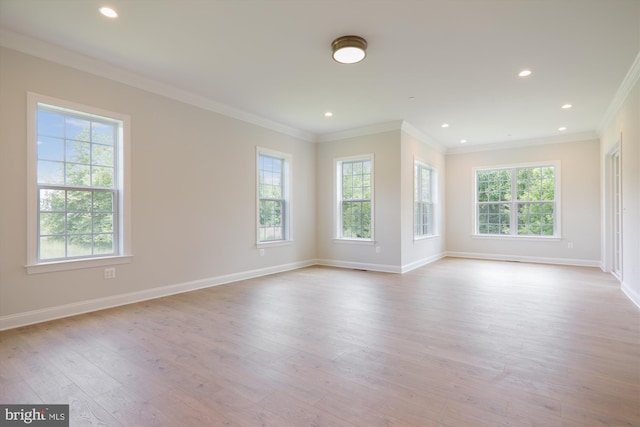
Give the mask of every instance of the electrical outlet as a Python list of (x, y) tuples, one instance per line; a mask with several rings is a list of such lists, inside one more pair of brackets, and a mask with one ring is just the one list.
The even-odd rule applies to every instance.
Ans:
[(568, 249), (573, 249), (574, 245), (573, 247), (573, 242), (568, 242)]
[(380, 246), (376, 246), (375, 250), (377, 254), (381, 253), (381, 248)]
[(259, 251), (259, 255), (262, 256), (266, 255), (265, 254), (265, 249), (260, 249)]
[(104, 268), (104, 279), (114, 279), (116, 276), (116, 271), (115, 267)]

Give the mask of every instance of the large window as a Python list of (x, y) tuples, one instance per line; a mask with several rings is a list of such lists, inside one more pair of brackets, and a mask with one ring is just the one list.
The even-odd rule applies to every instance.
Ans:
[(436, 170), (421, 162), (415, 160), (414, 167), (414, 236), (417, 238), (435, 235), (435, 208), (437, 189), (436, 176)]
[(290, 203), (289, 198), (291, 155), (259, 148), (258, 153), (258, 243), (263, 243), (290, 240)]
[(487, 235), (542, 236), (548, 237), (559, 235), (558, 182), (558, 167), (556, 163), (502, 168), (482, 169), (475, 170), (476, 194), (476, 234)]
[(373, 240), (373, 155), (369, 156), (336, 160), (337, 194), (337, 238), (343, 239)]
[(30, 172), (29, 181), (31, 198), (30, 202), (29, 247), (29, 265), (33, 266), (57, 262), (124, 256), (126, 239), (124, 184), (124, 129), (126, 117), (29, 93)]

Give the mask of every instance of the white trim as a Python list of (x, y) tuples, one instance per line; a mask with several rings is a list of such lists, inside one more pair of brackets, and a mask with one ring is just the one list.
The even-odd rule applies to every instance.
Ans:
[(116, 256), (92, 258), (88, 259), (68, 260), (30, 265), (25, 266), (28, 274), (36, 274), (61, 271), (82, 269), (124, 264), (131, 263), (133, 259), (133, 256), (129, 255), (127, 256)]
[(371, 239), (367, 239), (347, 238), (340, 238), (336, 237), (332, 239), (334, 243), (339, 244), (349, 244), (360, 245), (371, 246), (376, 244), (377, 242), (375, 240)]
[(396, 121), (386, 122), (358, 128), (351, 129), (343, 131), (325, 134), (317, 136), (315, 141), (319, 143), (336, 141), (344, 139), (352, 138), (394, 131), (401, 131), (403, 121)]
[(575, 259), (544, 257), (525, 256), (506, 254), (490, 254), (484, 253), (462, 252), (448, 251), (445, 253), (447, 257), (490, 260), (505, 261), (511, 261), (531, 263), (551, 264), (556, 265), (580, 266), (589, 267), (600, 267), (602, 261), (598, 260)]
[(433, 139), (429, 137), (409, 123), (405, 121), (402, 121), (401, 126), (401, 130), (407, 134), (417, 139), (422, 143), (434, 149), (440, 153), (440, 154), (444, 154), (446, 152), (446, 148), (441, 145)]
[(600, 123), (598, 130), (599, 135), (603, 135), (605, 129), (608, 125), (615, 117), (619, 110), (634, 87), (636, 83), (640, 78), (640, 51), (639, 51), (633, 63), (619, 86), (604, 115)]
[(339, 260), (319, 259), (315, 261), (317, 265), (332, 267), (373, 271), (390, 273), (394, 273), (398, 274), (403, 272), (401, 266), (380, 264), (366, 263), (345, 261)]
[(430, 264), (443, 258), (446, 256), (444, 252), (410, 263), (402, 266), (400, 272), (403, 274), (424, 266)]
[(585, 132), (551, 136), (521, 140), (513, 140), (500, 142), (471, 145), (467, 144), (463, 147), (447, 148), (445, 155), (463, 154), (473, 152), (490, 151), (508, 149), (515, 149), (525, 147), (553, 144), (577, 142), (590, 140), (599, 139), (599, 135), (594, 131), (589, 131)]
[[(131, 224), (131, 155), (131, 117), (128, 115), (78, 103), (31, 92), (27, 92), (27, 202), (27, 216), (26, 269), (29, 274), (78, 269), (125, 263), (131, 262), (132, 255)], [(98, 256), (84, 259), (66, 259), (59, 262), (37, 262), (38, 239), (37, 210), (38, 185), (37, 180), (37, 143), (36, 118), (39, 104), (44, 104), (57, 108), (80, 112), (89, 116), (93, 115), (116, 121), (120, 123), (119, 129), (120, 133), (117, 148), (117, 174), (118, 198), (117, 202), (118, 216), (117, 238), (118, 248), (118, 255), (102, 257)]]
[(311, 266), (315, 264), (315, 260), (308, 260), (237, 273), (213, 277), (129, 293), (122, 294), (37, 310), (14, 314), (0, 317), (0, 331), (81, 314), (168, 296), (229, 283)]
[(639, 308), (640, 308), (640, 293), (639, 293), (632, 288), (628, 283), (624, 282), (623, 282), (621, 286), (621, 289), (626, 296)]
[(56, 45), (7, 30), (3, 29), (0, 32), (0, 45), (4, 47), (69, 67), (136, 88), (140, 89), (229, 117), (310, 142), (317, 140), (315, 134), (297, 129), (239, 109), (218, 102), (200, 95), (171, 86), (91, 57), (80, 54)]

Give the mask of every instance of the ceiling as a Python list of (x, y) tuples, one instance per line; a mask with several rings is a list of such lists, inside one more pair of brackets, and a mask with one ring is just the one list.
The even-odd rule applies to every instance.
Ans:
[[(465, 139), (468, 146), (596, 132), (617, 90), (640, 51), (640, 0), (143, 0), (0, 0), (0, 28), (7, 34), (18, 34), (45, 41), (136, 73), (149, 80), (282, 125), (307, 133), (313, 140), (328, 134), (402, 119), (445, 148), (458, 148)], [(331, 60), (330, 44), (336, 37), (352, 33), (365, 38), (370, 46), (365, 61), (348, 66)], [(116, 19), (104, 18), (97, 9), (108, 4), (120, 14)], [(524, 68), (534, 72), (525, 79), (517, 76)], [(560, 108), (568, 102), (573, 108)]]

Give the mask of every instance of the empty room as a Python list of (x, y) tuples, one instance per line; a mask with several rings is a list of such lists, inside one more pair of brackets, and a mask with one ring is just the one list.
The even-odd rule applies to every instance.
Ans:
[(79, 426), (323, 426), (544, 427), (640, 426), (640, 0), (0, 0), (0, 424)]

